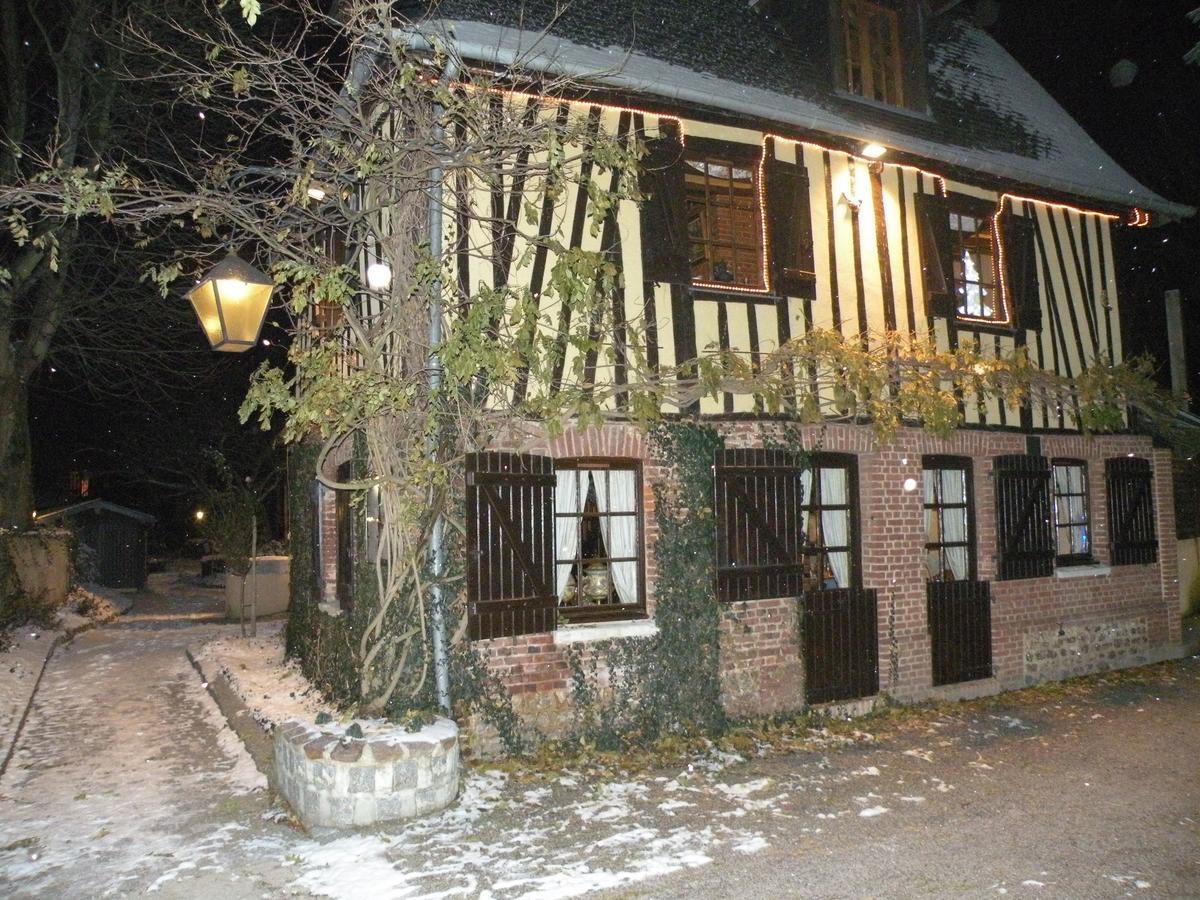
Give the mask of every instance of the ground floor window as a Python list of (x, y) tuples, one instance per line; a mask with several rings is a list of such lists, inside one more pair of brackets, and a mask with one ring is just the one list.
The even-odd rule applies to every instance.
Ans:
[(927, 581), (960, 581), (973, 579), (974, 562), (970, 494), (970, 461), (963, 458), (932, 456), (923, 459), (923, 483), (926, 541), (926, 559)]
[(1066, 565), (1092, 562), (1089, 532), (1086, 464), (1082, 461), (1055, 459), (1052, 464), (1052, 486), (1057, 565)]
[(640, 500), (641, 496), (640, 468), (633, 462), (594, 460), (557, 460), (556, 465), (555, 504), (556, 588), (561, 613), (571, 619), (604, 617), (642, 609)]
[(856, 585), (858, 578), (856, 554), (856, 475), (853, 457), (837, 454), (815, 454), (804, 487), (803, 517), (805, 524), (806, 554), (810, 561), (811, 585), (823, 589), (846, 588)]

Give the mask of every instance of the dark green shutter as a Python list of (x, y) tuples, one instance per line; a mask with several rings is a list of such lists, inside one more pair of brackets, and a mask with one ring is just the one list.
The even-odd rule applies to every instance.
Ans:
[(642, 158), (639, 187), (645, 198), (641, 207), (641, 228), (643, 279), (648, 282), (691, 283), (689, 242), (687, 232), (684, 178), (683, 147), (676, 137), (669, 135), (648, 142), (648, 154)]
[(956, 312), (952, 293), (953, 281), (953, 251), (949, 225), (948, 212), (944, 198), (934, 195), (916, 195), (919, 231), (919, 245), (924, 284), (929, 304), (928, 314), (932, 317), (952, 318)]
[(795, 296), (811, 296), (815, 285), (815, 269), (808, 175), (805, 167), (770, 157), (768, 161), (766, 191), (770, 229), (770, 246), (774, 289), (776, 293)]
[(1036, 224), (1032, 219), (1006, 212), (1002, 220), (1002, 237), (1004, 244), (1009, 300), (1016, 327), (1039, 331), (1042, 326)]

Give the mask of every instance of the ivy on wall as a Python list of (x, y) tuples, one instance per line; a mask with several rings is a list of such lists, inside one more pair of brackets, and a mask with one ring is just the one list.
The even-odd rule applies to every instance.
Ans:
[[(719, 605), (714, 591), (715, 525), (712, 507), (714, 454), (723, 441), (714, 429), (697, 423), (663, 423), (649, 432), (656, 458), (672, 461), (666, 477), (653, 485), (659, 534), (654, 547), (658, 570), (655, 619), (659, 633), (646, 639), (608, 641), (568, 653), (572, 698), (576, 713), (573, 741), (606, 750), (648, 744), (665, 734), (692, 731), (719, 733), (726, 724), (719, 694)], [(607, 672), (608, 688), (599, 689), (601, 668)]]

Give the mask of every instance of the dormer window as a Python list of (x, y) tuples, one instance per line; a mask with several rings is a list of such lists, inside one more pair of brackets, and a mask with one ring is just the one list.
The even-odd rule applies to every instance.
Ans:
[(842, 93), (873, 103), (923, 114), (927, 112), (925, 89), (925, 63), (921, 4), (916, 0), (831, 0), (831, 35), (834, 87)]
[(892, 4), (870, 0), (841, 0), (841, 30), (843, 57), (843, 74), (841, 87), (854, 95), (895, 106), (904, 106), (903, 71), (901, 45), (900, 14)]

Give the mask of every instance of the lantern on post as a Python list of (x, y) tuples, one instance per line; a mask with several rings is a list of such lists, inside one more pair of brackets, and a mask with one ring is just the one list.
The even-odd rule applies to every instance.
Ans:
[(275, 285), (269, 277), (232, 252), (210, 270), (201, 281), (186, 294), (193, 307), (212, 349), (227, 352), (243, 352), (256, 344)]

